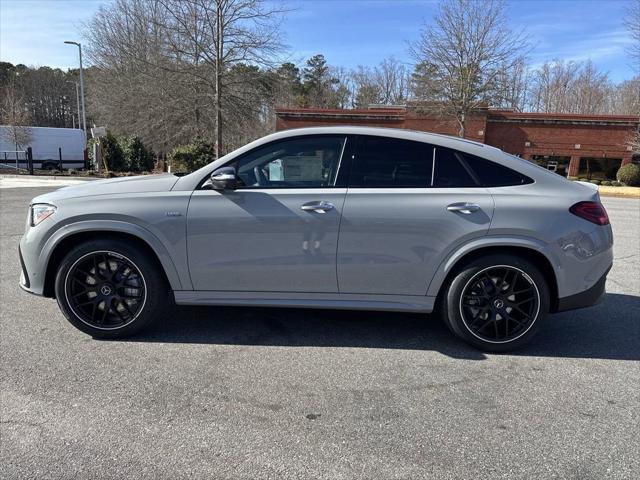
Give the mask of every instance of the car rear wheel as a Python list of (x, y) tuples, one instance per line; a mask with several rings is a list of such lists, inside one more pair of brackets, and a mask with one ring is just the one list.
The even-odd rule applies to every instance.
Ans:
[(150, 324), (161, 315), (166, 306), (168, 295), (168, 288), (162, 272), (156, 262), (149, 258), (148, 254), (137, 246), (115, 239), (89, 241), (78, 246), (68, 253), (61, 263), (56, 276), (55, 288), (57, 301), (66, 318), (78, 329), (97, 338), (120, 338), (134, 334)]
[(539, 269), (526, 259), (517, 256), (500, 254), (481, 257), (467, 263), (457, 270), (443, 295), (442, 312), (445, 321), (453, 333), (472, 345), (482, 350), (494, 352), (502, 352), (516, 349), (524, 345), (533, 337), (549, 311), (550, 297), (546, 279)]

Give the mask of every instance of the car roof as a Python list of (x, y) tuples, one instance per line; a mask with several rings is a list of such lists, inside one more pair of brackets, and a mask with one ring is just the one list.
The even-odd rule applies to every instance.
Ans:
[(383, 127), (353, 126), (319, 126), (315, 127), (304, 127), (280, 131), (268, 136), (271, 138), (284, 138), (290, 136), (295, 136), (319, 134), (369, 135), (390, 137), (424, 142), (440, 146), (465, 150), (469, 148), (499, 150), (495, 148), (475, 141), (446, 135), (414, 130)]

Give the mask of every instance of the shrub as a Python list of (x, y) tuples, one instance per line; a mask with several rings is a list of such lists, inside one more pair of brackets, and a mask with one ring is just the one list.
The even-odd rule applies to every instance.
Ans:
[(122, 138), (120, 142), (124, 156), (127, 171), (138, 172), (147, 172), (153, 169), (154, 165), (154, 155), (143, 143), (140, 138), (136, 136)]
[(567, 176), (567, 179), (571, 181), (575, 181), (579, 179), (578, 178), (577, 176)]
[(612, 186), (612, 182), (607, 180), (605, 180), (601, 182), (601, 185), (604, 186)]
[(612, 186), (617, 187), (622, 186), (622, 183), (617, 181), (613, 181), (611, 182)]
[(580, 177), (579, 180), (579, 181), (588, 182), (589, 180), (589, 179), (584, 177)]
[(601, 181), (596, 179), (595, 180), (591, 180), (590, 183), (597, 185), (600, 185), (601, 183)]
[(193, 143), (175, 148), (168, 156), (169, 163), (171, 167), (171, 172), (192, 172), (208, 164), (215, 160), (214, 149), (212, 145), (200, 140)]
[(109, 132), (105, 137), (100, 140), (103, 147), (104, 156), (109, 169), (113, 171), (125, 171), (127, 167), (123, 151), (116, 138)]
[(96, 139), (92, 137), (88, 139), (86, 144), (87, 154), (89, 161), (89, 168), (91, 168), (95, 167), (93, 151), (93, 146), (96, 142)]
[(616, 175), (618, 181), (628, 186), (640, 186), (640, 166), (635, 164), (630, 163), (625, 165), (621, 166)]

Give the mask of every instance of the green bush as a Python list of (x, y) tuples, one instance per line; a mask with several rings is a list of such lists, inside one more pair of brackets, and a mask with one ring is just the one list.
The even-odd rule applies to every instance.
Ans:
[(601, 183), (601, 181), (596, 179), (595, 180), (591, 180), (590, 183), (597, 185), (600, 185)]
[(110, 171), (127, 171), (127, 165), (123, 151), (116, 137), (109, 132), (105, 137), (100, 140), (103, 147), (104, 156), (109, 169)]
[(635, 164), (630, 163), (625, 165), (621, 166), (617, 173), (616, 177), (618, 181), (628, 186), (640, 186), (640, 166)]
[(193, 143), (175, 148), (168, 156), (169, 163), (172, 172), (192, 172), (208, 164), (215, 160), (214, 150), (213, 145), (200, 140)]
[(97, 141), (93, 137), (88, 139), (86, 145), (87, 153), (89, 161), (89, 168), (91, 168), (95, 165), (94, 163), (93, 146), (96, 142)]
[(127, 171), (136, 172), (147, 172), (152, 170), (154, 166), (154, 155), (142, 142), (140, 138), (136, 136), (126, 137), (120, 140), (120, 144), (123, 152)]
[(622, 186), (622, 183), (617, 181), (613, 181), (611, 182), (612, 186), (617, 187)]
[[(154, 166), (154, 153), (144, 145), (139, 137), (136, 136), (117, 138), (110, 131), (105, 138), (101, 138), (101, 142), (104, 154), (109, 170), (121, 172), (147, 172), (152, 170)], [(97, 141), (92, 138), (87, 141), (88, 156), (90, 160), (90, 164), (94, 166), (93, 151), (93, 144)], [(105, 165), (100, 165), (101, 169)]]
[(575, 181), (579, 179), (578, 178), (577, 176), (567, 176), (567, 179), (571, 181)]
[(607, 180), (605, 180), (601, 182), (601, 185), (604, 186), (612, 186), (612, 182)]

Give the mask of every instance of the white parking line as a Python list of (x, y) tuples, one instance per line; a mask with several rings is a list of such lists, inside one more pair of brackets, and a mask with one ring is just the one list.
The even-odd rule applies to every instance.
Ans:
[(57, 178), (53, 177), (18, 176), (5, 175), (7, 176), (0, 176), (0, 189), (20, 188), (31, 187), (59, 187), (80, 184), (90, 180), (91, 179), (83, 179), (64, 177)]

